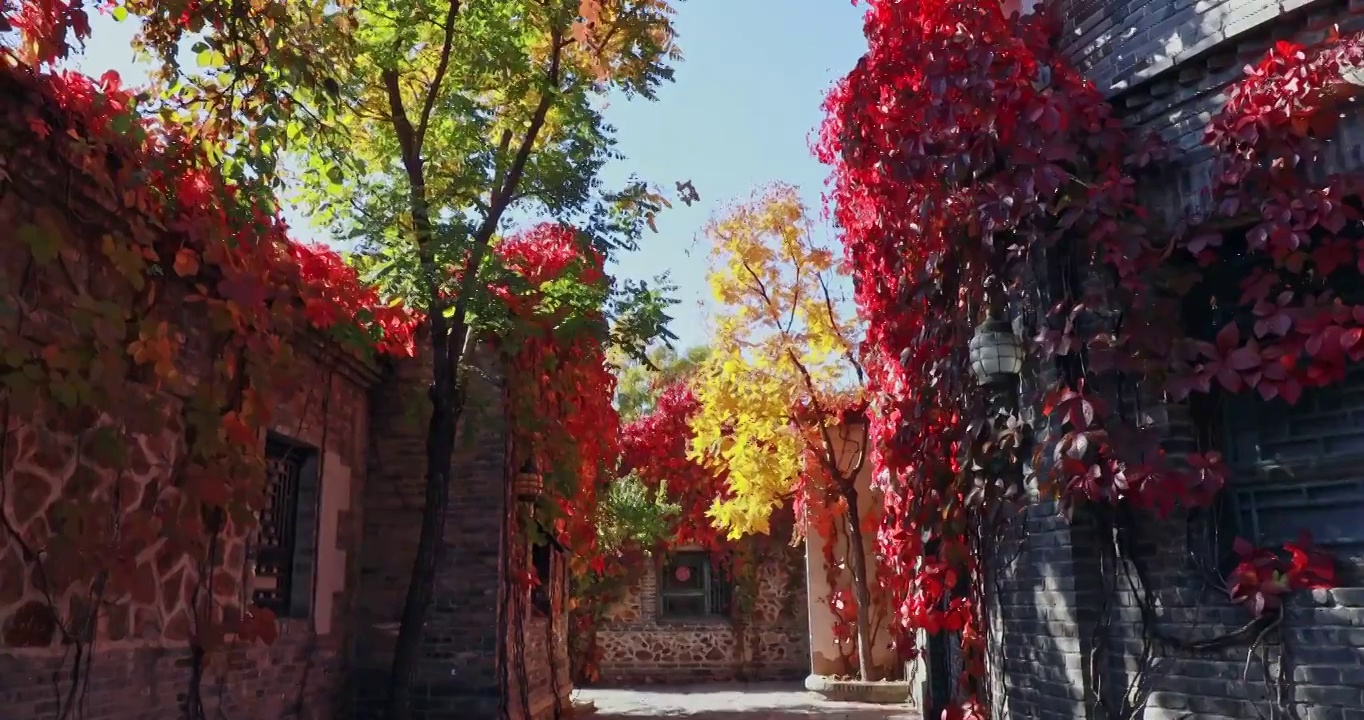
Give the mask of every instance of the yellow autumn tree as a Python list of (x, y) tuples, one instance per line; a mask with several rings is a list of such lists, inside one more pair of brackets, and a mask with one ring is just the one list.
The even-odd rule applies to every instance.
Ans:
[(871, 679), (870, 592), (855, 482), (865, 457), (841, 458), (845, 413), (861, 407), (865, 380), (856, 353), (860, 328), (836, 297), (836, 262), (832, 252), (814, 240), (809, 214), (795, 187), (779, 183), (758, 192), (710, 224), (705, 231), (711, 243), (709, 282), (719, 308), (714, 321), (711, 353), (699, 370), (694, 385), (700, 408), (692, 423), (691, 456), (726, 473), (730, 497), (716, 500), (710, 515), (733, 538), (769, 531), (771, 513), (809, 482), (822, 484), (804, 491), (837, 493), (847, 525), (850, 568), (857, 607), (858, 664), (862, 679)]

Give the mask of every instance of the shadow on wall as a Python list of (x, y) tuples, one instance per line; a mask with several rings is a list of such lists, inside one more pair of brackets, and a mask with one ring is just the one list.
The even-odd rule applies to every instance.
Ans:
[(999, 717), (1014, 720), (1032, 720), (1043, 717), (1084, 717), (1086, 692), (1080, 626), (1090, 624), (1075, 605), (1075, 557), (1072, 550), (1070, 525), (1048, 501), (1029, 506), (1012, 521), (1011, 536), (995, 560), (995, 575), (992, 579), (992, 614), (999, 619), (995, 632), (993, 687)]

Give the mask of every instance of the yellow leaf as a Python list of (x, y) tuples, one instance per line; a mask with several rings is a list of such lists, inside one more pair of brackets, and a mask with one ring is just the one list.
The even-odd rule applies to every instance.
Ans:
[[(770, 531), (770, 516), (802, 479), (807, 455), (823, 449), (823, 435), (791, 424), (796, 407), (826, 408), (831, 414), (837, 401), (858, 399), (862, 393), (850, 358), (862, 331), (854, 316), (843, 308), (833, 290), (845, 280), (834, 275), (833, 252), (813, 241), (806, 211), (795, 188), (779, 184), (737, 206), (706, 228), (711, 247), (708, 281), (719, 307), (712, 338), (713, 351), (698, 375), (696, 395), (701, 407), (692, 423), (691, 457), (705, 459), (726, 471), (732, 498), (715, 504), (709, 513), (716, 525), (733, 537)], [(812, 423), (815, 429), (826, 421), (816, 418)]]

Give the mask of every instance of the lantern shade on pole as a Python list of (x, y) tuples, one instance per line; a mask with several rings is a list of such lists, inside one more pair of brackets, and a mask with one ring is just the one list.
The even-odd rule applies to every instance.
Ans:
[(971, 372), (981, 384), (992, 384), (1013, 382), (1021, 372), (1024, 359), (1024, 349), (1009, 323), (999, 319), (989, 319), (979, 326), (969, 344), (969, 356)]

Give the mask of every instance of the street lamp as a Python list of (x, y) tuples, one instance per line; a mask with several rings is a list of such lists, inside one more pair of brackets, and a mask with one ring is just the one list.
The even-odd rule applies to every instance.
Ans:
[(534, 502), (539, 496), (543, 489), (543, 477), (537, 469), (533, 456), (529, 454), (515, 477), (513, 486), (516, 497), (519, 501), (527, 503)]
[(970, 367), (977, 380), (983, 385), (1000, 385), (1014, 382), (1021, 372), (1024, 358), (1024, 350), (1010, 323), (996, 317), (991, 317), (978, 326), (968, 346)]

